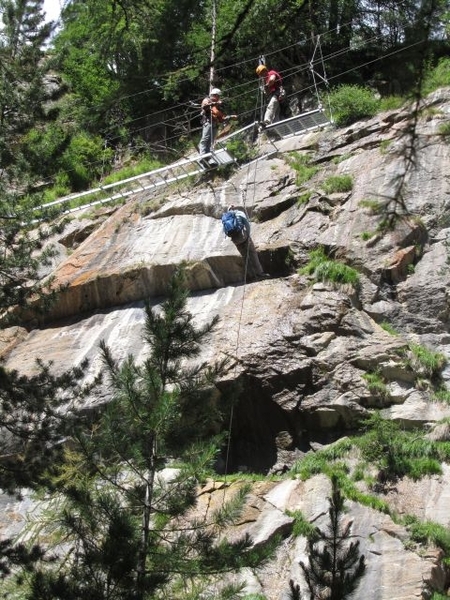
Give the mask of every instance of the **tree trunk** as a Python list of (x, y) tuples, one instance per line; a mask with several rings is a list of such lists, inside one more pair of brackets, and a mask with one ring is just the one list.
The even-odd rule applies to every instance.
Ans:
[(149, 441), (148, 448), (148, 477), (146, 480), (144, 502), (142, 515), (141, 532), (141, 545), (138, 558), (136, 578), (136, 600), (143, 600), (145, 593), (146, 561), (148, 549), (151, 519), (153, 494), (155, 473), (155, 458), (156, 460), (155, 451), (156, 446), (154, 433), (152, 434)]

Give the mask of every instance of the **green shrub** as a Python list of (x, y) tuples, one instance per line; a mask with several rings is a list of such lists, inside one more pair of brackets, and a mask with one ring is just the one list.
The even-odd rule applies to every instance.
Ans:
[(333, 115), (336, 125), (341, 126), (347, 126), (361, 119), (371, 117), (375, 115), (379, 108), (379, 102), (375, 97), (371, 90), (355, 85), (341, 85), (329, 94), (329, 101), (333, 111)]
[[(390, 509), (389, 504), (375, 495), (362, 492), (358, 489), (348, 475), (348, 469), (344, 468), (341, 463), (335, 463), (334, 470), (331, 465), (324, 465), (324, 469), (322, 472), (330, 477), (334, 477), (338, 480), (340, 492), (348, 499), (386, 514), (390, 514)], [(351, 449), (353, 442), (347, 440), (343, 447)], [(326, 461), (326, 451), (322, 458)], [(321, 454), (323, 451), (319, 451)]]
[(450, 123), (446, 122), (446, 123), (441, 124), (438, 129), (439, 134), (446, 137), (450, 136)]
[(316, 528), (303, 516), (302, 512), (298, 510), (294, 511), (287, 510), (287, 515), (294, 519), (292, 534), (295, 537), (303, 536), (306, 537), (310, 537), (315, 532)]
[(363, 207), (364, 208), (368, 208), (372, 213), (376, 214), (380, 213), (383, 208), (383, 205), (378, 201), (374, 199), (364, 199), (359, 202), (359, 206)]
[(385, 514), (390, 514), (389, 503), (374, 495), (362, 492), (347, 478), (344, 480), (341, 479), (342, 483), (341, 490), (345, 497), (352, 501), (357, 502), (357, 503), (371, 508)]
[(64, 172), (58, 172), (54, 180), (53, 186), (49, 188), (44, 191), (43, 200), (43, 204), (52, 202), (64, 196), (69, 195), (71, 191), (70, 186), (68, 175)]
[(293, 152), (287, 156), (287, 161), (290, 166), (296, 171), (296, 183), (299, 187), (304, 183), (312, 178), (316, 173), (319, 170), (318, 167), (310, 165), (310, 159), (309, 155), (301, 154), (297, 152)]
[(434, 69), (429, 69), (426, 75), (423, 87), (424, 94), (428, 94), (437, 89), (441, 87), (446, 87), (450, 85), (450, 58), (442, 58)]
[(450, 553), (450, 533), (449, 529), (437, 523), (430, 521), (420, 522), (416, 517), (410, 516), (406, 516), (404, 521), (408, 528), (412, 539), (417, 542), (423, 544), (434, 544), (443, 550), (448, 556)]
[(409, 346), (409, 352), (407, 358), (407, 364), (412, 370), (416, 371), (420, 374), (424, 374), (431, 378), (438, 375), (447, 362), (445, 355), (431, 350), (418, 344), (410, 343)]
[(103, 174), (103, 168), (111, 159), (113, 155), (113, 150), (104, 148), (103, 142), (100, 136), (91, 136), (83, 132), (81, 132), (72, 137), (69, 144), (58, 161), (60, 168), (66, 171), (73, 191), (79, 191), (87, 188), (94, 181), (100, 178)]
[(401, 108), (405, 103), (405, 98), (398, 96), (388, 96), (381, 98), (379, 109), (383, 111), (395, 110)]
[(310, 199), (312, 195), (312, 193), (313, 192), (309, 191), (302, 194), (300, 195), (297, 200), (297, 205), (300, 206), (304, 204), (307, 204)]
[(309, 253), (309, 263), (298, 272), (302, 274), (312, 275), (316, 281), (327, 281), (340, 284), (349, 284), (356, 286), (359, 282), (359, 275), (356, 270), (340, 262), (328, 258), (322, 246)]
[(102, 180), (102, 184), (105, 185), (123, 180), (155, 170), (163, 166), (160, 162), (150, 157), (143, 157), (137, 162), (126, 166), (121, 169), (109, 174)]
[(440, 402), (450, 405), (450, 391), (446, 387), (442, 386), (435, 391), (434, 395), (434, 399)]
[(35, 128), (30, 130), (23, 138), (23, 143), (24, 153), (31, 165), (33, 169), (39, 173), (41, 177), (48, 177), (54, 175), (55, 166), (65, 148), (69, 141), (70, 135), (64, 128), (57, 124), (53, 123), (49, 123), (45, 128)]
[(416, 457), (409, 462), (407, 474), (410, 478), (416, 481), (419, 480), (426, 475), (438, 475), (442, 474), (442, 470), (440, 460), (436, 458), (424, 457)]
[(391, 146), (392, 142), (391, 140), (382, 140), (379, 147), (381, 155), (382, 154), (386, 154), (386, 151), (387, 153), (389, 147)]
[(349, 159), (352, 156), (351, 153), (347, 153), (340, 156), (334, 156), (331, 161), (334, 164), (339, 164), (344, 161)]
[(398, 215), (394, 214), (386, 218), (383, 218), (378, 224), (376, 230), (377, 232), (384, 233), (388, 231), (394, 231), (398, 220)]
[(353, 444), (348, 438), (344, 438), (332, 445), (317, 452), (308, 453), (305, 457), (296, 462), (289, 473), (293, 475), (298, 475), (301, 479), (305, 480), (311, 477), (315, 474), (322, 473), (330, 475), (338, 473), (343, 474), (348, 472), (347, 466), (338, 459), (346, 457), (352, 448)]
[(314, 275), (317, 281), (327, 281), (335, 283), (357, 285), (359, 282), (359, 275), (356, 270), (342, 263), (335, 261), (327, 261), (320, 264), (315, 270)]
[(445, 442), (436, 442), (425, 439), (414, 431), (403, 431), (398, 424), (388, 419), (383, 419), (379, 413), (374, 413), (366, 422), (366, 432), (360, 438), (355, 438), (354, 442), (360, 450), (363, 459), (377, 467), (380, 471), (383, 479), (389, 479), (406, 476), (416, 480), (428, 475), (441, 473), (441, 462), (450, 460), (450, 444)]
[(323, 454), (317, 451), (316, 453), (308, 454), (302, 459), (296, 462), (291, 469), (291, 474), (298, 476), (303, 480), (307, 480), (315, 474), (324, 473), (329, 466), (329, 462)]
[(334, 175), (328, 177), (323, 184), (324, 191), (329, 194), (337, 192), (340, 193), (344, 193), (352, 190), (353, 184), (353, 178), (349, 175)]
[(247, 162), (251, 160), (256, 157), (257, 153), (257, 149), (253, 148), (242, 139), (235, 138), (227, 142), (227, 150), (239, 164)]
[(380, 397), (381, 398), (389, 398), (389, 392), (385, 382), (379, 372), (368, 372), (361, 375), (366, 382), (368, 388), (371, 393)]
[(383, 321), (380, 325), (384, 330), (394, 336), (396, 336), (399, 334), (398, 333), (395, 329), (389, 322)]

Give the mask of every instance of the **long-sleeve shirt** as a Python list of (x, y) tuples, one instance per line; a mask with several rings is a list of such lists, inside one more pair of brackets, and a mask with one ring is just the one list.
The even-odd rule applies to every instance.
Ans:
[(206, 97), (202, 102), (201, 107), (201, 114), (203, 123), (208, 123), (212, 121), (213, 124), (219, 124), (224, 122), (226, 116), (223, 110), (221, 101), (212, 101), (210, 97)]

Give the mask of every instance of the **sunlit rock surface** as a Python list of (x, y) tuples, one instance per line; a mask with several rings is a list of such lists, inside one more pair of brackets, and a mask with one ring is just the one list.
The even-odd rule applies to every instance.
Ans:
[[(341, 130), (331, 129), (274, 142), (279, 153), (240, 167), (227, 181), (216, 177), (192, 187), (174, 185), (160, 192), (145, 192), (121, 207), (75, 217), (56, 241), (60, 252), (51, 272), (64, 290), (45, 320), (31, 321), (29, 330), (19, 327), (3, 333), (0, 349), (8, 367), (32, 374), (37, 357), (51, 362), (57, 372), (89, 358), (88, 380), (100, 371), (99, 342), (105, 340), (118, 360), (132, 352), (140, 361), (145, 355), (142, 334), (145, 301), (159, 304), (175, 267), (185, 262), (191, 294), (188, 306), (200, 326), (218, 315), (220, 323), (202, 349), (200, 360), (210, 362), (225, 356), (231, 357), (230, 368), (219, 384), (220, 391), (239, 377), (243, 392), (232, 419), (229, 470), (284, 474), (297, 458), (353, 432), (359, 421), (376, 409), (408, 428), (420, 425), (430, 436), (450, 414), (450, 406), (435, 399), (427, 388), (417, 384), (417, 374), (404, 355), (411, 341), (450, 357), (448, 233), (450, 229), (450, 146), (438, 130), (450, 112), (450, 91), (442, 90), (426, 100), (434, 116), (419, 119), (413, 164), (404, 159), (412, 140), (406, 135), (410, 117), (408, 110), (393, 111)], [(258, 543), (278, 532), (284, 539), (275, 559), (259, 574), (241, 573), (249, 592), (264, 594), (269, 600), (286, 600), (290, 578), (304, 587), (299, 561), (305, 561), (305, 537), (293, 538), (290, 512), (299, 510), (317, 526), (325, 525), (330, 481), (321, 475), (304, 482), (295, 479), (255, 484), (239, 532), (248, 531)], [(366, 557), (367, 570), (355, 597), (373, 600), (428, 598), (425, 589), (445, 589), (447, 575), (440, 565), (438, 550), (412, 545), (407, 530), (385, 514), (349, 501), (347, 517)], [(384, 497), (394, 511), (449, 526), (450, 469), (444, 464), (442, 474), (417, 481), (400, 480)], [(231, 203), (245, 208), (252, 220), (252, 237), (267, 279), (247, 282), (243, 258), (221, 231), (220, 216)], [(317, 282), (298, 271), (307, 263), (309, 251), (319, 245), (361, 274), (359, 287), (340, 286)], [(3, 497), (1, 530), (5, 536), (19, 531), (30, 508), (30, 500), (19, 503)], [(318, 170), (310, 180), (298, 183), (292, 152), (307, 153)], [(327, 177), (348, 174), (353, 182), (351, 191), (327, 193)], [(369, 389), (365, 373), (381, 373), (389, 393), (382, 397)], [(108, 400), (108, 392), (102, 388), (82, 403), (87, 408)], [(213, 486), (200, 495), (199, 510), (207, 497), (210, 504), (218, 490)], [(450, 379), (450, 366), (443, 370), (443, 381)]]

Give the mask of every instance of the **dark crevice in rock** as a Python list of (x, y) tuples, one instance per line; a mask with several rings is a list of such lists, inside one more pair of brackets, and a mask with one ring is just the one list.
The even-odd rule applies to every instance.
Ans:
[(88, 223), (85, 227), (81, 227), (62, 236), (58, 239), (59, 243), (68, 248), (75, 248), (90, 236), (92, 232), (96, 230), (99, 227), (100, 223), (96, 222), (91, 222), (93, 223)]
[[(304, 447), (317, 449), (318, 446), (323, 446), (331, 444), (337, 441), (343, 437), (357, 435), (359, 430), (358, 425), (359, 419), (354, 418), (352, 423), (347, 422), (350, 414), (340, 414), (338, 410), (330, 410), (328, 411), (305, 411), (301, 414), (301, 418), (304, 425), (303, 436), (303, 445)], [(327, 426), (324, 425), (327, 421)]]
[(374, 301), (384, 301), (397, 303), (398, 299), (398, 294), (396, 286), (390, 283), (381, 276), (380, 275), (380, 279), (377, 283), (378, 285), (377, 292), (374, 298)]
[(329, 215), (333, 209), (333, 204), (327, 196), (324, 196), (316, 192), (316, 195), (311, 198), (306, 209), (309, 212), (315, 212), (326, 215)]
[(264, 390), (261, 381), (251, 376), (244, 376), (241, 382), (242, 386), (239, 400), (234, 408), (231, 426), (229, 433), (230, 441), (227, 464), (222, 466), (229, 472), (244, 471), (259, 473), (268, 473), (277, 462), (278, 454), (277, 440), (281, 436), (292, 438), (292, 449), (298, 444), (297, 435), (293, 427), (292, 417), (271, 399), (271, 394)]
[[(296, 204), (298, 200), (298, 195), (297, 194), (288, 196), (282, 200), (278, 200), (277, 202), (271, 205), (262, 206), (257, 209), (254, 213), (257, 218), (259, 222), (263, 222), (268, 221), (274, 219), (287, 210)], [(279, 189), (278, 191), (272, 191), (271, 196), (277, 195), (279, 193)]]
[[(230, 442), (227, 465), (224, 451), (221, 469), (228, 472), (245, 471), (265, 474), (273, 471), (274, 467), (291, 463), (303, 453), (310, 449), (310, 436), (306, 429), (306, 420), (303, 411), (299, 410), (300, 398), (318, 391), (312, 380), (312, 372), (308, 366), (270, 379), (248, 374), (242, 375), (239, 380), (239, 399), (233, 410), (233, 416), (229, 434)], [(284, 404), (280, 401), (281, 396), (285, 399)]]
[(259, 259), (264, 272), (274, 277), (284, 277), (293, 274), (295, 271), (295, 267), (293, 264), (290, 246), (279, 246), (281, 247), (262, 250), (258, 252)]

